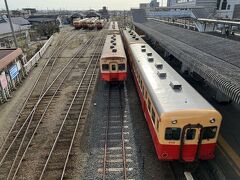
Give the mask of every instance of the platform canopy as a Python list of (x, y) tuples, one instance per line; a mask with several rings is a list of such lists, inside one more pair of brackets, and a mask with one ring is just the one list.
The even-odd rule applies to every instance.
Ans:
[(23, 53), (21, 49), (19, 48), (15, 49), (0, 49), (0, 70), (4, 69), (5, 68), (18, 57)]
[(143, 23), (133, 23), (136, 27), (144, 32), (162, 47), (167, 51), (178, 59), (184, 64), (204, 78), (208, 83), (216, 88), (236, 102), (240, 104), (240, 42), (235, 41), (210, 35), (189, 30), (159, 22), (150, 20)]

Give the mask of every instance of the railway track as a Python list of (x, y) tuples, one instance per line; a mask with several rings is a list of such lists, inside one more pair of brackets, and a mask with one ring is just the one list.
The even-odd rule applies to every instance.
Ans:
[[(20, 168), (25, 156), (28, 149), (31, 145), (31, 143), (47, 111), (49, 110), (50, 106), (54, 106), (54, 100), (58, 97), (59, 93), (67, 78), (70, 73), (74, 68), (78, 61), (77, 60), (82, 57), (92, 43), (94, 38), (92, 36), (79, 50), (69, 61), (45, 90), (41, 90), (40, 97), (37, 97), (37, 102), (32, 102), (30, 99), (30, 104), (33, 105), (33, 108), (23, 108), (32, 111), (26, 113), (27, 117), (22, 119), (25, 121), (16, 121), (16, 122), (10, 132), (8, 138), (5, 142), (2, 148), (1, 155), (1, 169), (0, 167), (1, 176), (8, 179), (13, 179), (16, 177), (17, 173)], [(76, 56), (80, 57), (76, 60), (75, 58)], [(24, 111), (22, 111), (20, 117)]]
[(124, 111), (123, 92), (122, 87), (114, 86), (109, 85), (107, 102), (108, 101), (107, 109), (106, 114), (107, 112), (107, 117), (105, 129), (105, 139), (103, 140), (104, 144), (103, 153), (102, 167), (98, 169), (98, 172), (102, 174), (102, 179), (129, 179), (129, 172), (133, 170), (130, 166), (130, 162), (132, 162), (131, 158), (131, 146), (127, 146), (126, 144), (129, 140), (124, 137), (129, 133), (127, 129), (129, 126), (125, 126), (124, 115)]
[[(65, 48), (69, 45), (76, 34), (75, 32), (72, 36), (68, 37), (68, 33), (64, 33), (62, 40), (61, 38), (56, 44), (56, 47), (54, 48), (52, 53), (49, 58), (48, 58), (41, 71), (37, 78), (37, 79), (32, 88), (21, 108), (20, 112), (18, 113), (17, 117), (5, 139), (5, 140), (1, 146), (0, 151), (1, 152), (2, 152), (7, 140), (9, 139), (10, 135), (10, 133), (14, 132), (18, 132), (17, 131), (13, 129), (16, 128), (17, 122), (27, 118), (34, 106), (37, 102), (43, 92), (44, 89), (49, 78), (50, 74), (57, 59), (57, 58), (60, 55), (64, 48)], [(48, 65), (51, 64), (51, 66)], [(28, 102), (31, 101), (31, 103)], [(53, 56), (58, 56), (56, 57)]]
[(70, 104), (65, 115), (55, 139), (44, 165), (44, 166), (39, 179), (62, 179), (66, 177), (71, 179), (71, 173), (67, 174), (68, 168), (73, 168), (69, 164), (68, 165), (71, 153), (73, 147), (77, 132), (80, 131), (80, 132), (84, 130), (85, 121), (88, 113), (88, 108), (90, 104), (91, 97), (89, 96), (91, 91), (93, 91), (94, 86), (97, 78), (97, 68), (99, 57), (100, 59), (101, 52), (99, 49), (101, 50), (103, 45), (102, 43), (105, 38), (102, 37), (94, 51), (94, 52), (90, 60), (83, 76), (79, 84)]

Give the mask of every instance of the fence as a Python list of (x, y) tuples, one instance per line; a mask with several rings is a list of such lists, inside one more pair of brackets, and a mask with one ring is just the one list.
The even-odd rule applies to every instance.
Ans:
[(35, 66), (35, 65), (43, 55), (49, 46), (52, 42), (53, 38), (53, 36), (51, 36), (41, 49), (24, 65), (24, 67), (26, 71), (27, 74), (31, 69), (31, 68)]

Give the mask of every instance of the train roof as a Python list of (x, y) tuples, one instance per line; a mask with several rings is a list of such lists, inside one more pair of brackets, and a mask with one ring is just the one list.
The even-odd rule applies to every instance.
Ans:
[(109, 27), (110, 28), (108, 30), (112, 31), (116, 30), (119, 31), (119, 27), (117, 21), (111, 21)]
[(212, 110), (214, 109), (194, 88), (187, 82), (157, 53), (147, 44), (138, 44), (130, 44), (131, 51), (133, 55), (137, 60), (136, 63), (139, 70), (147, 87), (148, 91), (155, 106), (159, 114), (167, 112), (171, 112), (184, 110), (188, 110), (207, 109)]
[(127, 28), (124, 30), (123, 31), (124, 36), (130, 44), (136, 44), (134, 43), (141, 44), (146, 44), (146, 42), (134, 31), (129, 28)]
[(122, 58), (126, 58), (126, 56), (122, 40), (120, 35), (107, 35), (107, 36), (102, 53), (101, 58), (102, 59), (106, 59), (114, 57)]

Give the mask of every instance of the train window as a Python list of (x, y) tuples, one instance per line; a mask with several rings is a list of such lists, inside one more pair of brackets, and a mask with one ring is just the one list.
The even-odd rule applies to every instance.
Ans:
[(211, 139), (215, 138), (217, 130), (217, 127), (215, 126), (211, 126), (213, 127), (204, 127), (203, 130), (203, 139)]
[(145, 98), (147, 101), (147, 89), (145, 92)]
[(102, 64), (102, 70), (104, 71), (108, 71), (109, 69), (109, 64)]
[(195, 139), (196, 131), (196, 129), (187, 129), (186, 138), (186, 140), (191, 140)]
[(114, 64), (112, 64), (112, 71), (116, 71), (116, 65)]
[(155, 113), (153, 109), (152, 108), (151, 117), (152, 115), (152, 120), (155, 126)]
[(179, 140), (180, 138), (181, 128), (166, 128), (165, 133), (165, 139), (168, 140)]
[(120, 71), (124, 71), (125, 69), (125, 64), (118, 64), (118, 70)]
[(142, 80), (140, 78), (140, 87), (142, 90)]
[(148, 100), (148, 109), (150, 113), (151, 111), (151, 103), (149, 98)]

